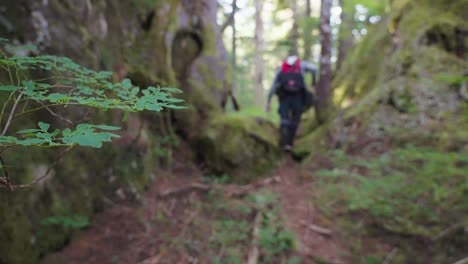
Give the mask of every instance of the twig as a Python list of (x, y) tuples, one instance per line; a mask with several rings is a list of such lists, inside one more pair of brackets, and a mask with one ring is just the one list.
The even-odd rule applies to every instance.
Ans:
[(455, 232), (459, 231), (458, 230), (463, 228), (466, 223), (465, 222), (461, 222), (456, 224), (455, 224), (446, 229), (436, 236), (432, 238), (432, 242), (433, 240), (435, 242), (440, 240)]
[(4, 103), (2, 108), (0, 112), (0, 127), (2, 122), (3, 121), (3, 117), (5, 112), (5, 110), (12, 99), (12, 98), (16, 92), (17, 91), (12, 91), (14, 92), (11, 92), (8, 98)]
[(11, 182), (9, 177), (7, 168), (4, 160), (0, 155), (0, 160), (4, 174), (4, 178), (0, 178), (3, 180), (0, 183), (6, 185), (10, 190), (14, 190), (13, 189), (11, 185)]
[(40, 107), (35, 108), (28, 110), (27, 111), (16, 114), (13, 118), (14, 119), (20, 116), (34, 112), (47, 107), (55, 106), (59, 106), (66, 105), (64, 106), (73, 105), (82, 105), (84, 104), (76, 103), (71, 103), (69, 102), (66, 104), (57, 103), (48, 105), (43, 105)]
[(163, 256), (161, 252), (159, 255), (148, 258), (138, 263), (139, 264), (158, 264)]
[(10, 125), (12, 120), (14, 117), (14, 112), (16, 111), (16, 107), (17, 107), (20, 100), (23, 94), (23, 92), (21, 92), (18, 97), (18, 98), (15, 99), (15, 102), (12, 108), (4, 128), (2, 132), (1, 136), (4, 136), (6, 133)]
[(46, 106), (41, 102), (40, 103), (41, 105), (45, 107), (45, 108), (50, 114), (59, 119), (72, 125), (73, 126), (75, 126), (75, 123), (74, 123), (70, 120), (63, 117), (53, 111), (48, 107)]
[(388, 254), (384, 260), (383, 264), (390, 264), (391, 261), (397, 253), (398, 251), (398, 249), (397, 248), (393, 248), (391, 252)]
[(17, 185), (13, 185), (12, 187), (13, 189), (20, 188), (24, 188), (29, 187), (42, 180), (48, 176), (53, 167), (59, 163), (59, 162), (67, 152), (68, 152), (75, 146), (69, 146), (68, 148), (61, 152), (55, 161), (51, 164), (43, 175), (37, 178), (31, 182), (27, 184)]
[(211, 187), (207, 185), (199, 183), (192, 183), (192, 184), (178, 188), (172, 189), (170, 189), (159, 194), (158, 195), (159, 198), (165, 198), (178, 195), (192, 191), (207, 191), (211, 189)]
[(466, 258), (456, 261), (458, 262), (452, 263), (455, 264), (467, 264), (468, 262), (468, 257), (464, 257)]
[(258, 247), (260, 236), (260, 230), (262, 222), (262, 212), (258, 211), (256, 215), (254, 222), (254, 225), (252, 237), (252, 243), (248, 256), (247, 264), (257, 264), (258, 262), (259, 257), (260, 253)]

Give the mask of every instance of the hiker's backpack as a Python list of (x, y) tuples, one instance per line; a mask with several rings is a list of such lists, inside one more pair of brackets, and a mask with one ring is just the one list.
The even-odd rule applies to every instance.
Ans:
[(303, 76), (301, 72), (300, 63), (301, 63), (298, 58), (293, 65), (289, 65), (285, 60), (282, 65), (281, 70), (278, 76), (278, 81), (280, 85), (277, 91), (278, 95), (295, 94), (293, 93), (303, 92), (306, 88), (305, 82)]

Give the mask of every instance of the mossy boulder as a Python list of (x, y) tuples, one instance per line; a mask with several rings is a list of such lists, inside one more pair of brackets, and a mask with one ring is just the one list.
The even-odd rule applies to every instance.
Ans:
[[(465, 96), (468, 62), (465, 57), (468, 46), (468, 26), (462, 6), (467, 6), (467, 0), (446, 1), (440, 0), (393, 0), (390, 14), (358, 43), (335, 80), (335, 95), (342, 108), (326, 124), (304, 136), (298, 143), (298, 153), (308, 154), (309, 158), (305, 160), (310, 166), (314, 155), (328, 156), (332, 169), (314, 174), (328, 184), (323, 189), (350, 203), (346, 206), (337, 206), (340, 216), (346, 219), (358, 210), (360, 214), (372, 214), (370, 208), (355, 210), (357, 204), (367, 204), (368, 199), (382, 210), (385, 193), (392, 193), (389, 197), (398, 223), (392, 226), (387, 223), (389, 218), (383, 214), (375, 215), (361, 228), (351, 227), (354, 238), (362, 231), (373, 236), (384, 234), (396, 236), (395, 244), (401, 249), (400, 257), (413, 260), (424, 256), (439, 263), (451, 263), (463, 257), (466, 250), (466, 234), (463, 238), (463, 231), (451, 233), (448, 237), (422, 248), (415, 244), (430, 240), (453, 226), (453, 219), (459, 219), (463, 223), (467, 210), (453, 204), (466, 205), (466, 192), (460, 195), (459, 183), (467, 180), (465, 174), (458, 172), (450, 174), (454, 170), (450, 166), (463, 170), (465, 162), (457, 162), (457, 157), (465, 157), (468, 146), (468, 101)], [(395, 198), (405, 197), (405, 188), (394, 188), (391, 181), (415, 183), (418, 177), (435, 188), (425, 191), (408, 188), (414, 194), (418, 194), (421, 198), (405, 198), (397, 202)], [(410, 204), (417, 200), (429, 213), (430, 217), (417, 216), (416, 210), (403, 210), (401, 204)], [(393, 152), (405, 149), (411, 152), (393, 167), (387, 164)], [(439, 200), (437, 188), (446, 187), (447, 198)], [(441, 220), (426, 221), (436, 215), (435, 211), (449, 212), (441, 215)], [(356, 195), (356, 204), (346, 194), (348, 190)], [(343, 163), (347, 160), (354, 164), (343, 171)], [(344, 192), (336, 192), (337, 188), (343, 179)], [(434, 156), (441, 160), (431, 165), (430, 161)], [(409, 225), (404, 216), (418, 224)], [(374, 187), (378, 191), (371, 195), (367, 195)], [(350, 213), (344, 215), (342, 208)], [(432, 202), (421, 202), (427, 198)], [(430, 178), (436, 174), (438, 179)], [(428, 261), (420, 259), (421, 264)], [(459, 182), (452, 182), (456, 178)]]
[[(154, 178), (154, 161), (153, 151), (149, 141), (131, 145), (125, 142), (118, 142), (107, 144), (101, 149), (78, 148), (65, 155), (62, 161), (52, 168), (48, 177), (29, 188), (19, 189), (12, 192), (4, 188), (0, 189), (0, 223), (0, 263), (38, 263), (39, 258), (49, 252), (60, 249), (67, 243), (68, 239), (80, 229), (90, 225), (93, 214), (103, 209), (114, 203), (138, 199), (145, 186)], [(3, 155), (9, 167), (10, 177), (14, 183), (28, 183), (41, 176), (47, 171), (52, 161), (56, 160), (60, 151), (46, 150), (38, 148), (20, 148), (13, 152), (7, 151)]]
[[(462, 118), (462, 110), (468, 102), (462, 95), (465, 83), (449, 81), (467, 75), (468, 63), (466, 59), (468, 23), (459, 9), (462, 3), (468, 4), (467, 0), (451, 1), (432, 1), (428, 0), (408, 1), (394, 1), (391, 13), (372, 29), (366, 37), (354, 48), (334, 82), (336, 101), (344, 106), (337, 118), (343, 121), (329, 120), (330, 141), (336, 146), (351, 144), (356, 138), (350, 134), (360, 133), (369, 138), (402, 137), (402, 130), (409, 134), (430, 136), (425, 133), (435, 127), (443, 127), (443, 124)], [(311, 149), (316, 142), (311, 135), (306, 135), (303, 141), (305, 145), (301, 149)], [(358, 125), (358, 129), (352, 129)]]
[(235, 181), (244, 182), (263, 175), (276, 165), (282, 153), (277, 146), (277, 128), (270, 122), (260, 118), (251, 117), (236, 115), (218, 115), (213, 117), (203, 130), (198, 138), (194, 142), (194, 148), (197, 153), (198, 157), (208, 168), (211, 173), (217, 175), (226, 174), (232, 177)]
[[(156, 85), (177, 87), (183, 90), (185, 98), (193, 107), (183, 113), (190, 113), (188, 121), (182, 120), (178, 123), (181, 127), (193, 130), (200, 124), (200, 120), (208, 118), (208, 113), (221, 112), (220, 102), (223, 94), (224, 84), (215, 80), (224, 80), (224, 71), (220, 71), (223, 57), (217, 45), (221, 41), (213, 27), (208, 26), (216, 16), (209, 16), (205, 12), (216, 14), (216, 1), (109, 1), (105, 0), (89, 1), (38, 1), (26, 0), (20, 5), (10, 2), (3, 4), (7, 11), (0, 13), (0, 35), (11, 40), (14, 45), (30, 44), (37, 45), (38, 53), (66, 56), (85, 66), (98, 70), (116, 70), (115, 79), (129, 78), (139, 86)], [(155, 174), (157, 135), (156, 125), (144, 126), (141, 137), (133, 134), (138, 131), (138, 125), (124, 128), (121, 139), (100, 149), (79, 149), (67, 154), (60, 163), (53, 167), (51, 175), (39, 184), (26, 189), (13, 192), (0, 188), (0, 263), (37, 263), (40, 257), (54, 250), (60, 249), (77, 230), (77, 222), (90, 221), (94, 213), (103, 209), (109, 204), (138, 197)], [(61, 150), (27, 149), (2, 151), (2, 156), (10, 166), (8, 170), (14, 183), (27, 183), (39, 176), (54, 162)], [(174, 49), (175, 37), (179, 31), (187, 31), (193, 36), (201, 36), (202, 53), (195, 52), (188, 62), (183, 49)], [(121, 113), (113, 112), (91, 111), (92, 122), (124, 126)], [(16, 121), (20, 125), (33, 127), (39, 120), (51, 123), (57, 122), (48, 113)], [(205, 67), (191, 67), (192, 62), (200, 56), (216, 61)], [(158, 120), (158, 114), (153, 112), (135, 118), (151, 121)], [(73, 120), (81, 119), (80, 111), (71, 111), (63, 114)], [(197, 90), (190, 88), (187, 80), (198, 74)], [(218, 69), (216, 79), (208, 80), (213, 67)], [(146, 142), (134, 144), (135, 137)], [(176, 65), (186, 65), (184, 69), (179, 69)], [(185, 70), (190, 74), (184, 75), (179, 72)]]

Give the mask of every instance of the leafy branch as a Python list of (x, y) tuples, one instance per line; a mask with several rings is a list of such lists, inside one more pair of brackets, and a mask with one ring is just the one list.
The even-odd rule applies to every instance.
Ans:
[[(83, 146), (87, 147), (100, 148), (104, 142), (109, 142), (119, 135), (112, 133), (121, 128), (103, 124), (98, 125), (75, 122), (53, 111), (51, 107), (61, 107), (60, 111), (64, 111), (70, 106), (82, 106), (105, 110), (121, 110), (126, 112), (153, 111), (161, 111), (165, 109), (179, 109), (186, 108), (180, 104), (184, 101), (171, 95), (182, 92), (174, 88), (151, 87), (141, 88), (136, 86), (128, 79), (118, 82), (112, 82), (112, 72), (90, 70), (76, 63), (68, 58), (48, 55), (32, 56), (9, 56), (5, 50), (0, 47), (0, 93), (8, 93), (4, 100), (0, 113), (0, 148), (15, 147), (13, 146), (64, 147)], [(62, 129), (51, 129), (51, 125), (39, 121), (36, 128), (25, 128), (15, 133), (9, 133), (10, 128), (16, 119), (43, 109), (47, 111), (54, 117), (66, 123), (69, 127)], [(0, 185), (11, 187), (11, 183), (6, 170), (6, 163), (1, 159), (4, 177), (0, 177)], [(0, 38), (0, 44), (7, 41)]]

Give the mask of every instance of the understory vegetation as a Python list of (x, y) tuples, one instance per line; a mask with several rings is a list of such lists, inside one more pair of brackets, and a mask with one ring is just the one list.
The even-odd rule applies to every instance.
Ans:
[[(338, 218), (353, 239), (361, 237), (372, 237), (387, 234), (387, 243), (399, 248), (405, 254), (400, 254), (400, 263), (412, 262), (403, 257), (417, 256), (418, 243), (427, 244), (427, 256), (413, 263), (422, 263), (436, 256), (440, 259), (432, 263), (439, 263), (442, 259), (455, 261), (463, 256), (456, 256), (467, 249), (467, 238), (463, 230), (468, 223), (468, 151), (453, 151), (422, 146), (409, 145), (392, 149), (381, 154), (364, 156), (348, 155), (341, 150), (329, 152), (334, 169), (318, 171), (319, 181), (317, 188), (319, 198), (317, 202), (321, 210), (331, 217)], [(404, 237), (409, 238), (403, 241), (396, 237)], [(358, 252), (364, 248), (358, 248)]]

